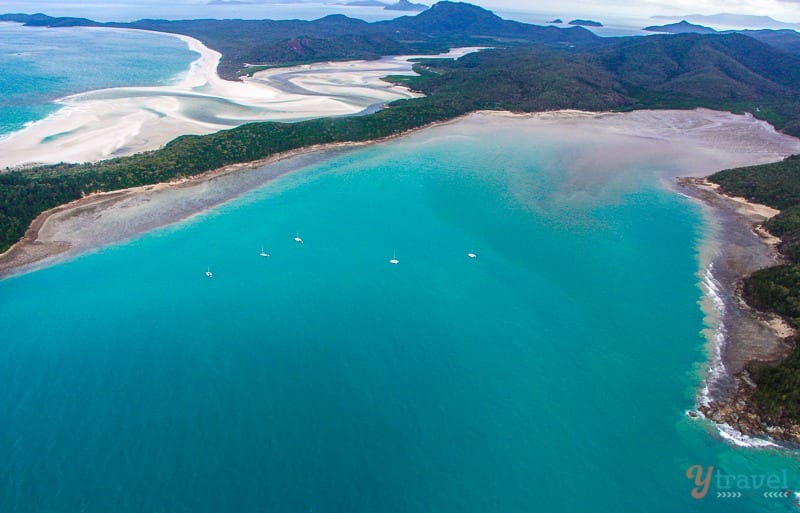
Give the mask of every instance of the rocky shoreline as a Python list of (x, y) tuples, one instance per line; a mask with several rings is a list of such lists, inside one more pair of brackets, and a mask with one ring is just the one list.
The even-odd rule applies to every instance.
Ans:
[(722, 344), (720, 348), (721, 370), (708, 376), (708, 396), (700, 398), (696, 413), (690, 411), (690, 416), (701, 415), (723, 428), (732, 429), (744, 437), (769, 440), (800, 445), (800, 423), (788, 418), (770, 416), (760, 407), (756, 397), (757, 388), (751, 373), (762, 366), (779, 363), (791, 353), (795, 342), (796, 331), (778, 316), (757, 311), (748, 306), (742, 297), (741, 286), (744, 278), (758, 269), (781, 263), (781, 256), (776, 250), (779, 239), (764, 231), (760, 224), (779, 212), (768, 207), (747, 202), (744, 198), (736, 198), (725, 195), (716, 185), (703, 178), (679, 178), (678, 185), (690, 196), (698, 199), (711, 208), (713, 217), (721, 236), (719, 246), (712, 258), (713, 278), (720, 284), (722, 311)]
[(762, 438), (767, 437), (778, 442), (784, 442), (796, 445), (800, 444), (800, 423), (785, 417), (775, 418), (764, 413), (759, 407), (755, 396), (757, 388), (748, 370), (744, 370), (734, 376), (736, 384), (735, 392), (726, 398), (715, 399), (707, 404), (698, 405), (698, 410), (701, 415), (719, 425), (727, 425), (742, 435), (753, 438)]

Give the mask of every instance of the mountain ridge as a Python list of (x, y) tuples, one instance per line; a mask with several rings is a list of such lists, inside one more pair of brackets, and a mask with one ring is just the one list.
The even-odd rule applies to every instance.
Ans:
[(34, 15), (14, 14), (0, 15), (0, 21), (13, 21), (32, 26), (56, 27), (83, 26), (142, 29), (186, 35), (196, 38), (223, 55), (218, 72), (224, 79), (234, 80), (247, 63), (271, 65), (331, 60), (373, 59), (386, 55), (441, 53), (455, 46), (471, 46), (537, 44), (569, 47), (599, 44), (602, 39), (582, 27), (565, 28), (538, 26), (501, 18), (490, 11), (467, 3), (443, 1), (416, 15), (369, 23), (342, 15), (333, 15), (310, 21), (296, 20), (170, 20), (144, 19), (126, 23), (101, 23), (83, 18), (56, 18), (39, 13)]

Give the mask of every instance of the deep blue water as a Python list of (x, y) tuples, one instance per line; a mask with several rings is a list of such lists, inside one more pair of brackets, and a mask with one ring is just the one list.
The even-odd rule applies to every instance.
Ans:
[(174, 37), (155, 33), (105, 29), (71, 28), (34, 28), (12, 23), (0, 23), (0, 136), (22, 128), (26, 123), (42, 119), (60, 108), (54, 101), (71, 94), (109, 87), (168, 84), (188, 70), (190, 63), (198, 57), (184, 42)]
[[(782, 452), (734, 448), (719, 440), (706, 425), (687, 417), (702, 375), (697, 369), (705, 361), (698, 253), (707, 230), (699, 206), (661, 187), (658, 175), (647, 169), (619, 180), (585, 181), (558, 165), (571, 142), (529, 138), (514, 126), (492, 133), (453, 125), (350, 153), (288, 175), (214, 211), (77, 259), (0, 282), (0, 510), (18, 512), (214, 512), (469, 513), (554, 511), (741, 512), (792, 511), (788, 500), (763, 498), (763, 489), (749, 490), (739, 499), (716, 499), (717, 482), (703, 500), (692, 499), (685, 471), (692, 465), (712, 466), (726, 475), (787, 476), (788, 487), (798, 487), (797, 461)], [(258, 257), (262, 244), (272, 256)], [(387, 263), (394, 252), (401, 264)]]

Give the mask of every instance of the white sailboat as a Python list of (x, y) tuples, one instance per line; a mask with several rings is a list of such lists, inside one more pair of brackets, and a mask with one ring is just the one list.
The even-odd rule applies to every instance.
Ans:
[(298, 236), (296, 236), (295, 238), (294, 236), (294, 241), (300, 244), (302, 244), (304, 243), (303, 239)]
[(471, 259), (473, 259), (477, 258), (477, 254), (473, 252), (470, 252), (466, 255)]
[(266, 253), (263, 246), (262, 245), (261, 251), (259, 255), (262, 257), (268, 257), (270, 256), (269, 253)]
[(205, 274), (208, 278), (212, 278), (213, 277), (213, 273), (210, 270), (210, 266), (209, 266)]
[(392, 259), (389, 260), (389, 263), (395, 265), (399, 264), (399, 260), (396, 257), (396, 250), (395, 252), (394, 250)]

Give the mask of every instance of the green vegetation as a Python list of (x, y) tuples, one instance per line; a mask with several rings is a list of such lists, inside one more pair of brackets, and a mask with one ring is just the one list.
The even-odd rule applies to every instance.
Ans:
[(777, 366), (760, 369), (756, 374), (757, 386), (755, 397), (759, 407), (778, 424), (784, 418), (794, 421), (800, 420), (800, 352), (795, 350), (784, 362)]
[[(371, 115), (305, 121), (298, 123), (255, 123), (205, 136), (184, 136), (176, 139), (160, 150), (90, 164), (49, 166), (0, 174), (0, 252), (22, 237), (29, 224), (40, 212), (97, 191), (108, 191), (188, 177), (234, 163), (258, 160), (276, 153), (318, 144), (378, 139), (437, 121), (448, 120), (475, 110), (498, 109), (525, 112), (564, 109), (579, 109), (591, 111), (628, 110), (641, 108), (698, 106), (715, 107), (726, 103), (745, 102), (775, 105), (781, 115), (793, 120), (793, 112), (779, 105), (800, 106), (800, 59), (775, 50), (752, 39), (737, 35), (698, 36), (689, 34), (677, 36), (655, 36), (618, 41), (601, 49), (581, 50), (540, 45), (491, 50), (468, 55), (458, 60), (430, 59), (414, 64), (419, 76), (392, 79), (428, 95), (423, 98), (399, 101)], [(787, 196), (786, 202), (793, 202), (800, 192), (786, 187), (786, 179), (777, 187), (777, 177), (766, 186)], [(727, 76), (728, 92), (716, 90), (721, 75)], [(772, 63), (771, 67), (761, 63), (761, 59)]]
[(235, 79), (243, 72), (248, 73), (247, 64), (272, 66), (296, 63), (360, 59), (375, 59), (389, 55), (430, 54), (440, 53), (457, 46), (506, 46), (536, 43), (555, 47), (576, 46), (587, 47), (603, 43), (601, 38), (580, 27), (565, 29), (532, 25), (503, 19), (480, 7), (468, 4), (443, 1), (415, 16), (403, 16), (396, 19), (370, 23), (340, 15), (331, 15), (314, 21), (292, 20), (141, 20), (130, 23), (101, 23), (79, 18), (55, 18), (43, 15), (0, 15), (0, 21), (15, 21), (34, 26), (64, 27), (69, 26), (101, 26), (150, 30), (187, 35), (199, 39), (207, 46), (220, 52), (223, 56), (217, 72), (224, 78)]
[(398, 102), (370, 116), (321, 119), (295, 123), (255, 123), (205, 136), (185, 136), (175, 139), (162, 149), (94, 163), (47, 166), (20, 171), (0, 173), (0, 251), (4, 251), (22, 236), (33, 219), (43, 211), (79, 198), (86, 194), (156, 183), (192, 176), (231, 164), (256, 160), (281, 152), (319, 144), (378, 139), (433, 122), (452, 118), (474, 109), (474, 104), (454, 102), (448, 99), (421, 98), (405, 102)]
[(771, 233), (781, 238), (779, 250), (791, 262), (800, 264), (800, 155), (794, 155), (780, 162), (721, 171), (711, 177), (712, 181), (721, 185), (724, 191), (732, 195), (744, 197), (750, 201), (768, 205), (781, 210), (781, 213), (764, 223), (764, 227)]
[[(763, 226), (773, 234), (781, 238), (780, 251), (790, 263), (759, 270), (744, 281), (743, 294), (748, 303), (758, 310), (776, 313), (796, 327), (800, 327), (800, 155), (795, 155), (777, 163), (726, 170), (711, 176), (710, 180), (719, 184), (726, 193), (745, 197), (753, 201), (781, 209), (781, 213), (766, 222)], [(794, 351), (788, 359), (776, 366), (754, 369), (754, 375), (757, 386), (756, 399), (760, 408), (777, 421), (784, 417), (800, 422), (800, 346), (796, 345)]]
[(796, 326), (800, 320), (800, 269), (795, 265), (780, 265), (760, 270), (752, 274), (750, 278), (744, 282), (743, 292), (749, 304), (762, 311), (772, 311), (791, 321)]
[(768, 205), (781, 210), (800, 204), (800, 154), (786, 159), (780, 162), (721, 171), (711, 177), (712, 181), (722, 186), (726, 193), (747, 198), (750, 201)]

